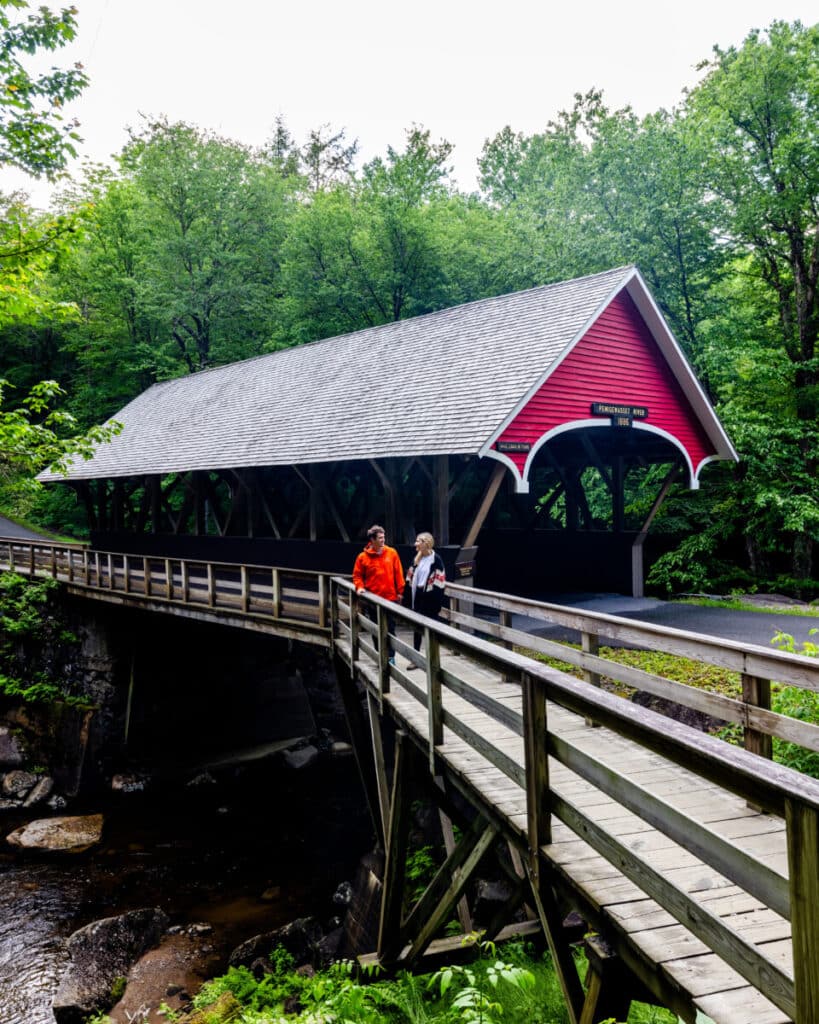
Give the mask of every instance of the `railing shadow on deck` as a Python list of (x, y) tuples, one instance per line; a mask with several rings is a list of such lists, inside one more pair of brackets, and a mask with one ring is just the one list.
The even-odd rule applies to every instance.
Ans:
[[(789, 1017), (800, 1024), (819, 1021), (819, 782), (609, 693), (587, 681), (580, 680), (491, 641), (463, 631), (463, 627), (532, 648), (532, 637), (500, 625), (492, 626), (455, 606), (448, 624), (429, 621), (371, 595), (357, 597), (349, 581), (332, 580), (333, 623), (344, 659), (382, 708), (394, 714), (424, 748), (433, 774), (454, 767), (463, 777), (486, 781), (492, 774), (516, 786), (520, 799), (511, 801), (493, 781), (500, 803), (507, 806), (505, 826), (534, 851), (550, 861), (553, 819), (563, 823)], [(603, 757), (594, 756), (550, 727), (548, 707), (557, 706), (605, 728), (786, 822), (787, 867), (758, 858), (696, 818), (696, 809), (684, 813), (636, 782), (612, 771)], [(747, 893), (783, 921), (778, 938), (792, 944), (792, 957), (776, 946), (750, 940), (609, 831), (573, 801), (570, 790), (556, 789), (549, 781), (559, 763)], [(788, 655), (731, 645), (725, 660), (732, 666), (819, 689), (818, 667)], [(551, 609), (548, 614), (584, 631), (594, 623), (595, 632), (641, 643), (646, 629), (629, 621)], [(516, 698), (499, 700), (474, 683), (458, 664), (483, 666), (517, 692)], [(450, 597), (510, 610), (505, 597), (450, 586)], [(588, 651), (579, 653), (577, 662), (585, 671), (615, 675), (609, 663)], [(389, 625), (391, 621), (423, 631), (424, 645), (420, 653)], [(719, 641), (700, 638), (696, 654), (718, 658)], [(691, 635), (673, 638), (671, 646), (691, 656)], [(773, 728), (782, 716), (754, 716), (753, 727)], [(747, 724), (752, 713), (719, 702), (722, 716), (733, 709)], [(473, 769), (463, 771), (462, 745), (472, 750)], [(491, 728), (479, 725), (474, 713), (479, 711)], [(401, 657), (393, 664), (389, 659), (393, 650)], [(409, 664), (423, 671), (409, 673)]]

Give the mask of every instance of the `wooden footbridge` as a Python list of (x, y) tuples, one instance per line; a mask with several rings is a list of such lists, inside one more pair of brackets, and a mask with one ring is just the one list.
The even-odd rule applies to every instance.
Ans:
[[(59, 579), (72, 593), (326, 645), (332, 651), (370, 806), (386, 858), (377, 956), (384, 965), (412, 967), (437, 943), (442, 927), (455, 913), (470, 928), (462, 897), (480, 862), (492, 853), (511, 879), (514, 896), (487, 929), (489, 937), (541, 929), (550, 944), (573, 1024), (625, 1018), (632, 998), (662, 1003), (689, 1023), (704, 1015), (719, 1024), (815, 1024), (819, 1019), (819, 783), (769, 761), (773, 736), (819, 752), (819, 728), (770, 711), (770, 682), (819, 691), (819, 666), (804, 657), (450, 585), (447, 621), (435, 624), (373, 597), (358, 598), (345, 578), (264, 567), (196, 563), (10, 540), (0, 542), (0, 568)], [(446, 827), (448, 857), (423, 895), (405, 917), (402, 913), (410, 802), (419, 790), (434, 797), (446, 822), (459, 825), (459, 842)], [(707, 693), (607, 659), (600, 652), (600, 639), (681, 655), (738, 672), (742, 698)], [(602, 677), (736, 724), (745, 735), (745, 750), (633, 704), (600, 685)], [(581, 986), (563, 922), (573, 908), (596, 935), (587, 939), (592, 971)], [(512, 627), (515, 615), (578, 631), (579, 649)], [(532, 656), (537, 651), (583, 674), (579, 679)], [(397, 728), (392, 758), (382, 739), (389, 722)], [(414, 628), (424, 635), (420, 653), (411, 644)]]

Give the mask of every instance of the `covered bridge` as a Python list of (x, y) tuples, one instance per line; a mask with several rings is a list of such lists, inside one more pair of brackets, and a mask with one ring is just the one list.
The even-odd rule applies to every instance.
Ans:
[(96, 547), (348, 572), (369, 522), (383, 521), (391, 543), (410, 545), (417, 530), (431, 529), (455, 576), (488, 586), (527, 592), (591, 587), (642, 592), (642, 549), (651, 519), (675, 476), (695, 489), (708, 462), (738, 457), (637, 268), (623, 268), (497, 297), (300, 346), (156, 384), (116, 414), (123, 433), (62, 475), (43, 474), (43, 480), (68, 482), (84, 500)]

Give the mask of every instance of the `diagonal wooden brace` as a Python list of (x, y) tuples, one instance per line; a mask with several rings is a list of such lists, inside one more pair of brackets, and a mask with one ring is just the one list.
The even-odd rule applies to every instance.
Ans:
[[(496, 827), (478, 815), (451, 854), (440, 868), (401, 928), (394, 945), (386, 951), (394, 960), (400, 958), (402, 966), (410, 966), (423, 952), (452, 912), (485, 853), (490, 848), (498, 833)], [(401, 952), (408, 945), (408, 950)]]
[(570, 948), (561, 935), (562, 929), (562, 919), (552, 888), (527, 865), (526, 870), (530, 883), (536, 911), (547, 940), (564, 997), (571, 1024), (580, 1024), (585, 999), (585, 995)]

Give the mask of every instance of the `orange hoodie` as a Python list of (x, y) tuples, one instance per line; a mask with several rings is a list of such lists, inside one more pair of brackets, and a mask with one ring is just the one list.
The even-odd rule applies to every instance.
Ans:
[(363, 588), (368, 591), (391, 601), (401, 601), (404, 587), (404, 576), (399, 556), (395, 549), (385, 545), (380, 552), (376, 552), (369, 543), (356, 559), (353, 571), (353, 583), (357, 590)]

